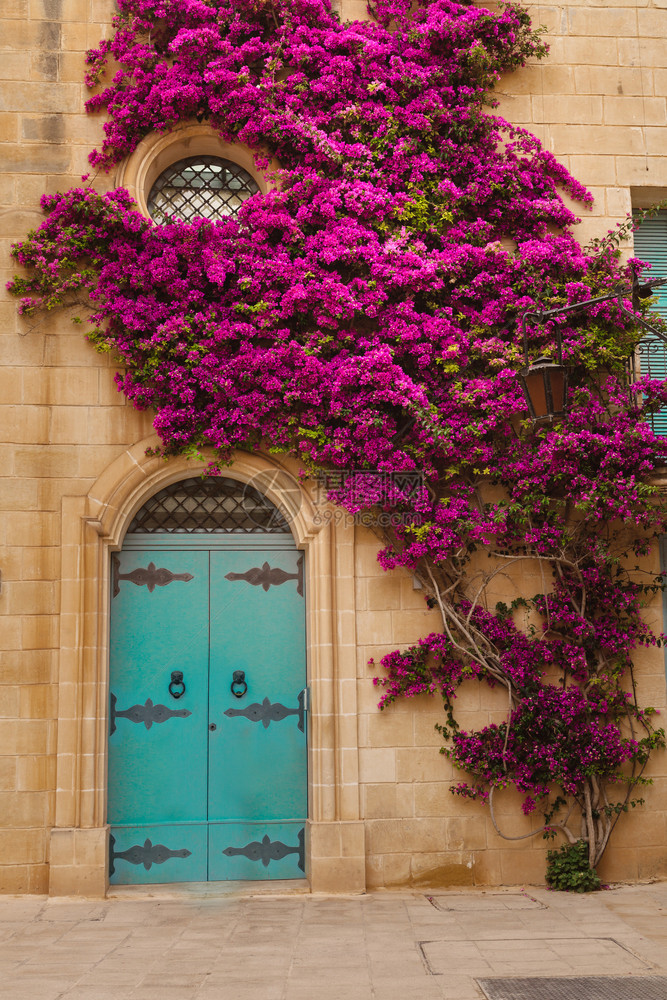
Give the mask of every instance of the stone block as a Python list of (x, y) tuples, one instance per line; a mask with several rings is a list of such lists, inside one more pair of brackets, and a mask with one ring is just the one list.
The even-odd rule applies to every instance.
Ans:
[(374, 888), (396, 886), (410, 884), (411, 876), (411, 864), (412, 858), (410, 854), (397, 854), (375, 856), (370, 854), (367, 859), (366, 874), (368, 888)]
[(640, 847), (638, 851), (638, 877), (642, 880), (663, 880), (667, 878), (667, 852), (663, 844), (661, 847)]
[(23, 403), (23, 368), (15, 366), (0, 367), (0, 397), (5, 405), (10, 404)]
[[(661, 811), (657, 812), (645, 807), (638, 808), (621, 817), (615, 827), (612, 835), (611, 842), (615, 848), (634, 847), (640, 845), (645, 848), (656, 847), (664, 847), (667, 843), (667, 825), (665, 813)], [(646, 799), (646, 794), (650, 794), (650, 789), (641, 793)]]
[[(52, 114), (56, 110), (61, 113), (83, 113), (83, 87), (74, 83), (60, 83), (56, 89), (48, 83), (42, 82), (21, 81), (20, 85), (9, 81), (0, 92), (0, 111)], [(63, 168), (52, 163), (44, 169), (50, 174)], [(14, 160), (14, 164), (20, 162), (20, 157), (27, 152), (22, 146)], [(56, 155), (56, 163), (60, 164), (60, 159)], [(49, 156), (53, 156), (53, 151), (49, 151)], [(11, 168), (5, 165), (6, 170)]]
[(23, 548), (20, 577), (24, 580), (54, 580), (58, 578), (60, 567), (60, 550), (55, 547), (47, 547), (27, 546)]
[(20, 693), (21, 689), (19, 685), (4, 684), (0, 686), (0, 718), (11, 719), (16, 719), (19, 715), (19, 707)]
[(441, 618), (437, 611), (426, 608), (422, 610), (396, 611), (392, 613), (392, 636), (395, 642), (400, 645), (415, 644), (419, 639), (434, 631), (441, 631)]
[(21, 690), (20, 701), (20, 719), (47, 719), (54, 718), (57, 713), (57, 689), (48, 683), (44, 685), (24, 685)]
[(58, 648), (58, 641), (59, 623), (56, 615), (50, 616), (29, 615), (22, 619), (22, 649)]
[(46, 862), (46, 834), (44, 829), (0, 829), (0, 856), (5, 864), (14, 864), (18, 865), (42, 863)]
[(500, 857), (501, 885), (542, 885), (545, 881), (546, 859), (546, 849), (540, 850), (524, 851), (517, 853), (506, 850), (499, 852)]
[(529, 96), (515, 95), (508, 93), (498, 95), (498, 113), (503, 117), (515, 124), (522, 125), (528, 124), (535, 120), (533, 116), (533, 105)]
[(49, 818), (49, 794), (45, 792), (15, 792), (1, 791), (0, 796), (0, 814), (3, 818), (3, 827), (8, 828), (43, 828)]
[(55, 866), (51, 863), (49, 870), (48, 892), (50, 896), (79, 896), (87, 898), (105, 898), (107, 889), (107, 877), (103, 869), (97, 866), (76, 865), (72, 866)]
[[(30, 18), (38, 19), (81, 22), (85, 23), (90, 17), (90, 0), (29, 0)], [(111, 15), (111, 7), (107, 4), (107, 10)]]
[(14, 791), (17, 787), (17, 758), (13, 756), (0, 756), (0, 791)]
[(28, 15), (28, 0), (4, 0), (2, 14), (3, 18), (9, 19), (16, 18), (26, 19)]
[(40, 894), (45, 894), (48, 892), (49, 872), (49, 868), (48, 864), (34, 864), (29, 866), (28, 871), (29, 887), (28, 891), (31, 895)]
[(357, 544), (355, 548), (355, 572), (358, 577), (376, 577), (383, 572), (377, 561), (377, 555), (381, 547), (378, 542), (368, 529), (357, 527), (355, 530), (355, 535), (357, 539)]
[(632, 209), (632, 200), (630, 190), (613, 187), (609, 187), (605, 189), (605, 198), (606, 210), (608, 215), (618, 217), (629, 214)]
[(0, 864), (0, 894), (25, 894), (31, 892), (30, 866), (26, 865), (8, 865)]
[(22, 791), (51, 791), (55, 789), (56, 769), (56, 761), (54, 756), (25, 755), (17, 759), (16, 774), (16, 787)]
[(415, 782), (414, 787), (414, 798), (415, 816), (422, 817), (442, 816), (451, 812), (452, 797), (449, 791), (449, 783), (445, 781), (439, 782)]
[(596, 10), (584, 7), (569, 7), (568, 12), (568, 27), (570, 36), (584, 36), (590, 41), (597, 41), (604, 37), (620, 38), (637, 34), (637, 19), (649, 13), (645, 11), (636, 12), (634, 6), (628, 5), (627, 7), (615, 9), (606, 9), (603, 16)]
[[(14, 204), (16, 200), (16, 183), (14, 178), (5, 175), (0, 177), (0, 206), (10, 206)], [(0, 303), (0, 311), (4, 305), (6, 309), (9, 303)], [(14, 320), (15, 312), (15, 308), (12, 308), (12, 321)], [(16, 124), (16, 136), (18, 136), (18, 118)], [(11, 141), (15, 141), (13, 138)]]
[(601, 37), (596, 31), (592, 36), (587, 34), (580, 38), (575, 34), (559, 39), (555, 39), (550, 51), (549, 60), (555, 63), (564, 63), (570, 66), (577, 67), (581, 65), (589, 65), (597, 67), (612, 67), (617, 65), (620, 61), (623, 66), (628, 60), (619, 60), (617, 50), (617, 39), (612, 37)]
[[(667, 34), (667, 10), (653, 7), (653, 8), (640, 9), (636, 11), (637, 24), (639, 36), (651, 39), (660, 38), (664, 38)], [(619, 33), (619, 37), (624, 37), (624, 33)]]
[(3, 436), (5, 441), (15, 444), (23, 444), (41, 441), (46, 442), (48, 438), (49, 413), (47, 408), (39, 406), (12, 406), (0, 405), (0, 425), (3, 429)]
[(55, 52), (39, 52), (32, 53), (30, 63), (30, 79), (36, 81), (47, 81), (55, 83), (59, 78), (59, 54)]
[[(68, 364), (101, 368), (107, 367), (103, 360), (81, 333), (68, 333), (66, 329), (58, 335), (48, 335), (44, 349), (44, 363), (48, 366), (68, 367)], [(113, 372), (109, 371), (108, 375), (109, 381), (113, 380)]]
[(439, 753), (438, 748), (433, 748), (399, 748), (395, 751), (396, 757), (396, 780), (400, 782), (446, 781), (452, 778), (452, 766), (445, 756)]
[(487, 886), (485, 885), (497, 886), (502, 884), (502, 878), (500, 858), (500, 852), (496, 850), (492, 850), (488, 849), (473, 852), (472, 858), (473, 866), (473, 881), (475, 885)]
[(388, 611), (369, 611), (357, 613), (357, 640), (360, 645), (372, 645), (389, 642), (393, 639), (392, 622), (392, 613)]
[(397, 799), (397, 785), (389, 783), (369, 784), (362, 786), (363, 802), (363, 819), (381, 819), (398, 818), (405, 814), (400, 811)]
[[(15, 478), (9, 478), (4, 480), (0, 497), (0, 509), (11, 510), (15, 509), (34, 510), (38, 508), (38, 480)], [(13, 459), (10, 466), (14, 475), (18, 475)], [(16, 446), (10, 446), (16, 455)]]
[[(450, 816), (447, 820), (447, 848), (452, 851), (481, 851), (487, 846), (487, 826), (484, 816), (479, 811), (467, 810), (468, 815)], [(460, 810), (461, 804), (459, 799), (458, 806)]]
[[(384, 574), (369, 578), (363, 581), (365, 593), (366, 608), (371, 611), (398, 610), (401, 606), (401, 587), (402, 581), (397, 573)], [(382, 572), (378, 566), (378, 573)]]
[[(21, 620), (20, 616), (11, 616), (4, 615), (2, 621), (2, 640), (5, 651), (10, 652), (21, 650)], [(8, 573), (6, 578), (12, 579)]]
[[(610, 129), (600, 125), (568, 125), (554, 124), (551, 128), (555, 151), (567, 150), (568, 154), (588, 155), (595, 153), (601, 156), (608, 155), (644, 155), (644, 140), (642, 129), (638, 127), (622, 126)], [(604, 183), (598, 179), (596, 183)]]
[[(8, 720), (0, 719), (0, 755), (44, 754), (47, 750), (48, 732), (47, 722), (43, 720)], [(2, 804), (10, 808), (10, 802), (6, 801)], [(7, 818), (9, 812), (0, 813)]]
[(616, 181), (616, 161), (614, 157), (606, 157), (583, 155), (570, 155), (569, 160), (569, 169), (579, 180), (587, 186), (606, 186), (614, 185)]
[(618, 48), (618, 63), (622, 66), (637, 66), (647, 68), (653, 67), (660, 69), (664, 68), (666, 64), (664, 45), (662, 38), (637, 38), (635, 31), (628, 35), (619, 37), (617, 42)]
[(438, 712), (426, 711), (416, 712), (414, 718), (414, 742), (417, 747), (439, 747), (443, 745), (443, 737), (435, 728), (437, 724), (444, 724), (446, 721), (446, 717), (442, 707)]
[(532, 97), (532, 116), (530, 120), (543, 123), (555, 123), (573, 125), (579, 124), (586, 125), (592, 124), (601, 125), (603, 121), (603, 105), (602, 98), (598, 96), (578, 95), (543, 95), (539, 94)]
[(341, 19), (344, 21), (361, 21), (374, 20), (369, 13), (366, 0), (338, 0)]
[[(645, 125), (664, 126), (667, 111), (665, 97), (633, 97), (605, 96), (603, 100), (604, 104), (604, 123), (608, 126), (636, 125), (640, 126)], [(649, 148), (649, 152), (654, 151)]]
[[(96, 478), (125, 450), (119, 445), (108, 445), (97, 444), (93, 445), (82, 445), (77, 450), (79, 462), (79, 475), (85, 478)], [(151, 419), (149, 415), (143, 413), (144, 431), (140, 437), (147, 436), (151, 430)]]
[(36, 50), (57, 51), (61, 48), (61, 26), (59, 21), (46, 21), (27, 19), (18, 19), (14, 21), (6, 20), (3, 25), (2, 48), (14, 52), (18, 51), (31, 52)]
[(596, 869), (603, 882), (623, 882), (636, 881), (639, 877), (639, 862), (638, 853), (635, 848), (620, 848), (615, 846), (612, 838), (611, 844), (606, 849), (602, 859)]
[(496, 87), (496, 94), (524, 95), (549, 94), (570, 94), (575, 92), (574, 68), (570, 66), (551, 66), (548, 59), (545, 63), (527, 66), (516, 72), (508, 74), (502, 76)]
[(388, 712), (377, 713), (368, 716), (367, 722), (368, 730), (368, 739), (370, 747), (402, 747), (414, 745), (413, 719), (412, 715), (400, 714)]
[(3, 158), (8, 151), (8, 147), (4, 144), (13, 144), (18, 142), (19, 136), (19, 117), (17, 114), (5, 113), (0, 120), (0, 140)]
[(48, 614), (57, 612), (56, 601), (56, 584), (46, 581), (15, 581), (7, 586), (6, 603), (6, 609), (9, 614)]
[(72, 415), (71, 411), (76, 411), (73, 415), (77, 418), (79, 434), (84, 430), (91, 412), (83, 407), (96, 405), (99, 399), (98, 386), (99, 381), (98, 372), (89, 366), (79, 367), (73, 364), (71, 368), (57, 367), (28, 370), (25, 375), (25, 397), (33, 403), (54, 405), (64, 410), (68, 417)]
[(312, 863), (310, 878), (311, 892), (316, 893), (364, 893), (366, 889), (365, 876), (365, 860), (363, 856), (356, 858), (330, 858), (320, 859)]
[(471, 886), (474, 881), (473, 865), (471, 859), (467, 853), (449, 852), (426, 853), (413, 856), (411, 864), (411, 884), (425, 887), (436, 888)]
[(312, 892), (363, 892), (365, 888), (365, 836), (364, 825), (361, 821), (320, 823), (308, 821), (306, 828), (306, 855), (309, 860), (310, 869), (308, 873)]
[(386, 854), (411, 852), (415, 854), (427, 852), (439, 852), (447, 849), (447, 820), (441, 817), (426, 818), (378, 820), (367, 821), (367, 843), (369, 852), (375, 854)]
[(359, 781), (364, 782), (374, 783), (387, 782), (393, 782), (397, 779), (396, 768), (396, 750), (390, 749), (359, 748)]
[[(85, 64), (85, 57), (83, 51), (77, 52), (63, 52), (59, 53), (59, 81), (66, 83), (75, 83), (80, 84), (83, 80), (87, 68)], [(102, 137), (99, 121), (95, 121), (90, 124), (101, 142)]]

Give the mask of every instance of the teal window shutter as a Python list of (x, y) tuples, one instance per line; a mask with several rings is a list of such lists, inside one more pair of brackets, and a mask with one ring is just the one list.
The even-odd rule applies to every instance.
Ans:
[[(643, 220), (634, 233), (634, 257), (651, 264), (650, 270), (645, 270), (642, 275), (643, 282), (658, 278), (667, 278), (667, 212), (659, 212), (655, 216)], [(657, 338), (647, 335), (639, 346), (641, 374), (657, 379), (667, 379), (667, 345)], [(651, 308), (663, 318), (667, 320), (667, 286), (661, 286), (655, 290), (656, 303)], [(653, 415), (653, 428), (656, 434), (667, 437), (667, 407)]]

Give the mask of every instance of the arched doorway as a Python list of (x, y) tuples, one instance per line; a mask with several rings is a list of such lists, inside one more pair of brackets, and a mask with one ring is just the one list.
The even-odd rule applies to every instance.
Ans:
[(306, 744), (305, 612), (303, 558), (280, 511), (257, 490), (229, 478), (179, 480), (152, 496), (131, 521), (121, 552), (112, 555), (111, 583), (110, 698), (108, 789), (108, 821), (111, 827), (109, 881), (122, 884), (236, 879), (301, 878), (304, 871), (304, 829), (307, 815)]

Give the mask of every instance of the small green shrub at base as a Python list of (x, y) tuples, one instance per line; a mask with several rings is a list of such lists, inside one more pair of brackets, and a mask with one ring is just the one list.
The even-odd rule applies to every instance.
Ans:
[(559, 850), (550, 850), (547, 855), (546, 883), (553, 889), (563, 891), (583, 892), (596, 891), (601, 888), (601, 881), (595, 870), (589, 864), (589, 850), (587, 842), (582, 839), (573, 844), (565, 843)]

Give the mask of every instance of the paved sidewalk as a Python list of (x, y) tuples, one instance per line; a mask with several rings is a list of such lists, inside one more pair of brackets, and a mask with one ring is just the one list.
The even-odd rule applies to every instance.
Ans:
[(120, 889), (108, 901), (50, 900), (45, 897), (0, 897), (0, 996), (5, 1000), (282, 1000), (477, 1000), (484, 995), (475, 979), (497, 976), (594, 976), (653, 977), (667, 975), (667, 881), (580, 896), (534, 888), (498, 890), (374, 892), (364, 896), (314, 896), (290, 889), (290, 883), (197, 886)]

